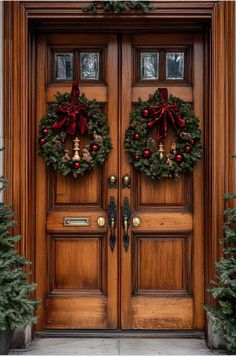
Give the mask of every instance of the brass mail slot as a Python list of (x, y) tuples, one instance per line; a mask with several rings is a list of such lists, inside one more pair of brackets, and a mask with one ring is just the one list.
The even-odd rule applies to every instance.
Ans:
[(72, 217), (65, 217), (64, 220), (64, 226), (83, 226), (81, 227), (90, 226), (91, 224), (91, 222), (90, 217), (78, 217), (80, 218)]

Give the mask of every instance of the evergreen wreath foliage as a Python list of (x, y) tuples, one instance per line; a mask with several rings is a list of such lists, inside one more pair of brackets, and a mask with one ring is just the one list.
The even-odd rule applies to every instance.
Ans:
[[(130, 115), (130, 123), (125, 136), (125, 149), (128, 153), (130, 163), (138, 170), (144, 173), (154, 179), (160, 180), (166, 178), (173, 178), (177, 181), (181, 174), (192, 171), (196, 161), (200, 159), (202, 153), (201, 132), (198, 119), (193, 112), (190, 104), (185, 102), (179, 98), (171, 95), (168, 98), (168, 91), (164, 88), (160, 88), (152, 95), (150, 95), (148, 101), (139, 100), (135, 107), (135, 109)], [(171, 125), (175, 126), (176, 142), (174, 143), (175, 147), (168, 153), (161, 154), (154, 139), (150, 137), (152, 127), (156, 126), (162, 136), (157, 139), (163, 143), (167, 130), (167, 126)], [(164, 91), (167, 99), (164, 104), (160, 91)], [(163, 110), (166, 110), (166, 106), (170, 108), (170, 117), (167, 116), (168, 112), (163, 115)], [(180, 122), (179, 126), (172, 120), (175, 115)]]
[(78, 97), (79, 104), (86, 108), (85, 112), (87, 129), (87, 134), (91, 141), (84, 147), (81, 150), (82, 156), (79, 162), (74, 162), (68, 155), (68, 150), (66, 149), (67, 129), (66, 125), (64, 125), (59, 129), (54, 129), (52, 126), (60, 119), (60, 115), (58, 112), (58, 107), (70, 105), (72, 94), (68, 93), (62, 94), (57, 92), (55, 101), (49, 104), (49, 109), (45, 116), (40, 120), (40, 133), (38, 138), (39, 144), (39, 149), (38, 153), (44, 157), (47, 166), (52, 166), (54, 170), (57, 170), (64, 176), (71, 174), (76, 178), (82, 176), (91, 171), (98, 165), (103, 165), (112, 147), (111, 140), (109, 134), (109, 128), (107, 124), (105, 115), (100, 111), (99, 106), (96, 100), (90, 100), (83, 94)]
[[(0, 331), (9, 330), (13, 330), (19, 326), (25, 326), (36, 322), (36, 317), (34, 317), (34, 312), (38, 304), (37, 300), (31, 298), (31, 293), (35, 290), (36, 285), (27, 281), (28, 275), (27, 268), (30, 263), (15, 250), (14, 245), (16, 241), (20, 240), (20, 236), (11, 236), (11, 230), (15, 225), (15, 221), (12, 220), (13, 213), (11, 206), (0, 202)], [(4, 192), (6, 185), (6, 181), (2, 176), (0, 179), (0, 192)]]
[[(233, 352), (236, 352), (236, 207), (227, 208), (224, 213), (225, 217), (224, 230), (224, 238), (220, 241), (223, 245), (224, 256), (220, 260), (216, 262), (217, 280), (212, 282), (213, 286), (209, 291), (212, 295), (214, 299), (218, 302), (218, 306), (207, 306), (206, 310), (214, 316), (215, 322), (215, 328), (223, 333), (224, 338), (227, 349)], [(225, 203), (231, 200), (236, 201), (236, 194), (230, 193), (225, 195)]]
[(111, 1), (93, 1), (93, 3), (83, 8), (83, 11), (88, 12), (96, 12), (98, 8), (98, 7), (102, 7), (102, 9), (106, 12), (111, 12), (118, 13), (127, 12), (133, 9), (141, 10), (142, 12), (146, 12), (152, 10), (152, 6), (149, 5), (149, 1), (118, 1), (115, 0)]

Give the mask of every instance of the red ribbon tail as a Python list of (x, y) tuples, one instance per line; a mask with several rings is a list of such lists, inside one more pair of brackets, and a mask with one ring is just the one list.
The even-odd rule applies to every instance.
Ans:
[(180, 128), (184, 127), (185, 125), (185, 119), (180, 117), (181, 116), (177, 116), (177, 121)]
[[(171, 119), (172, 125), (176, 132), (177, 128), (178, 122), (176, 113), (174, 112), (173, 114), (170, 110), (169, 113), (169, 118)], [(177, 122), (177, 126), (176, 124)]]
[(86, 120), (86, 118), (84, 116), (80, 115), (78, 123), (79, 129), (82, 135), (86, 133), (88, 130), (88, 126)]
[(160, 139), (166, 138), (167, 134), (167, 128), (168, 126), (167, 121), (165, 116), (163, 119), (163, 123), (160, 124), (157, 128), (157, 138)]
[(67, 119), (67, 117), (65, 116), (61, 118), (60, 118), (52, 124), (52, 128), (55, 130), (58, 130), (63, 127)]
[(155, 125), (156, 122), (157, 124), (160, 119), (161, 118), (157, 117), (151, 121), (148, 122), (147, 125), (150, 129), (151, 128)]
[(74, 113), (70, 113), (72, 114), (68, 115), (67, 129), (67, 133), (73, 136), (75, 135), (76, 129), (76, 114)]
[(177, 129), (178, 128), (183, 128), (181, 127), (185, 126), (185, 119), (180, 117), (174, 110), (170, 110), (170, 115), (172, 122), (172, 123), (176, 131)]

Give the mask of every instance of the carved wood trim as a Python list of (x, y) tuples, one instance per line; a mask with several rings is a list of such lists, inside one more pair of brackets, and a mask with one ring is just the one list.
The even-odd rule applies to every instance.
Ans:
[[(86, 14), (80, 10), (83, 3), (73, 2), (15, 2), (5, 1), (4, 6), (4, 136), (7, 147), (5, 152), (4, 167), (4, 174), (10, 181), (10, 187), (4, 198), (8, 201), (13, 201), (13, 206), (18, 224), (16, 231), (22, 235), (20, 251), (34, 262), (35, 210), (35, 159), (36, 153), (33, 144), (35, 137), (31, 137), (31, 133), (36, 131), (34, 125), (35, 100), (34, 93), (35, 54), (34, 43), (34, 27), (40, 23), (41, 27), (45, 29), (53, 25), (59, 30), (70, 21), (81, 19), (80, 25), (84, 28), (93, 22), (100, 23), (106, 18), (106, 23), (102, 27), (108, 31), (109, 21), (113, 24), (111, 29), (119, 28), (136, 29), (140, 31), (151, 26), (159, 18), (161, 27), (163, 21), (175, 28), (181, 20), (184, 27), (188, 26), (197, 29), (202, 23), (212, 30), (206, 32), (206, 42), (209, 35), (210, 51), (210, 65), (205, 68), (205, 78), (209, 85), (205, 92), (206, 114), (209, 118), (209, 124), (206, 131), (208, 137), (206, 151), (206, 171), (205, 212), (206, 221), (205, 238), (205, 263), (206, 287), (215, 274), (214, 262), (221, 253), (218, 240), (222, 234), (223, 212), (224, 208), (223, 195), (226, 191), (234, 191), (234, 165), (231, 155), (234, 151), (234, 122), (235, 106), (234, 99), (235, 89), (233, 81), (235, 68), (234, 38), (235, 34), (235, 2), (214, 1), (202, 2), (152, 2), (156, 9), (150, 13), (141, 15), (136, 12), (119, 16), (112, 14)], [(206, 303), (210, 302), (210, 296), (206, 293)]]

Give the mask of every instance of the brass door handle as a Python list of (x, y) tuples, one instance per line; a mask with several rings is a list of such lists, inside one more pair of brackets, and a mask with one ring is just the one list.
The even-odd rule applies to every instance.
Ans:
[(124, 219), (124, 234), (127, 235), (128, 235), (128, 221), (126, 216)]
[(124, 231), (123, 240), (124, 247), (126, 252), (128, 251), (129, 245), (130, 240), (128, 230), (130, 225), (131, 213), (131, 209), (129, 203), (129, 201), (127, 197), (125, 197), (124, 200), (122, 208), (122, 219), (123, 227)]
[(115, 232), (117, 221), (117, 208), (116, 204), (115, 199), (114, 197), (110, 197), (110, 201), (108, 207), (108, 223), (110, 227), (110, 231), (109, 244), (112, 251), (114, 250), (116, 241), (116, 236)]
[[(111, 228), (110, 237), (110, 246), (111, 244), (111, 240), (112, 240), (116, 239), (115, 234), (115, 221), (113, 216), (111, 219), (111, 225), (110, 223)], [(114, 247), (115, 246), (111, 246), (112, 251), (113, 251)]]

